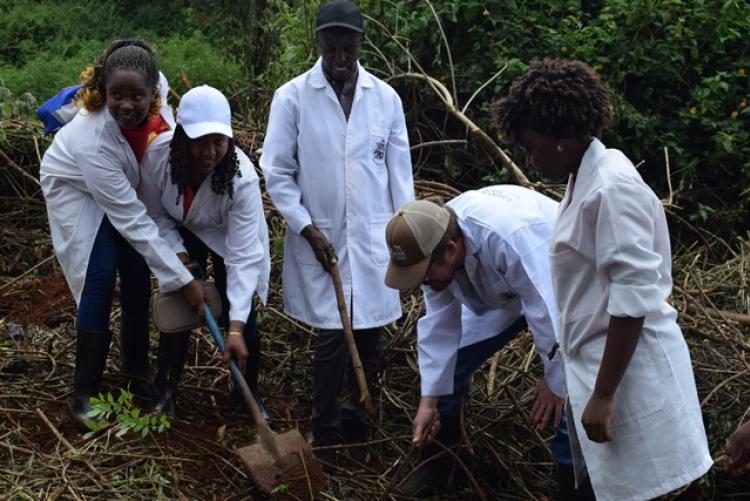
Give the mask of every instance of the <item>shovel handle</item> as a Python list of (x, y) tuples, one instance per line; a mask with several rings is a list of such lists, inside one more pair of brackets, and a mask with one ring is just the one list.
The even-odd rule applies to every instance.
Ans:
[(354, 338), (350, 320), (348, 316), (338, 264), (331, 264), (330, 273), (333, 280), (337, 300), (338, 308), (344, 332), (345, 339), (349, 349), (355, 374), (360, 392), (360, 401), (368, 415), (375, 416), (375, 411), (370, 393), (366, 381), (364, 370)]
[[(283, 464), (276, 437), (267, 422), (259, 408), (246, 381), (244, 376), (233, 360), (230, 360), (230, 371), (247, 407), (251, 413), (255, 422), (257, 430), (258, 440), (263, 448), (271, 455), (276, 464), (281, 465)], [(214, 341), (218, 348), (223, 353), (225, 349), (225, 345), (217, 322), (208, 304), (204, 303), (204, 318)]]
[[(250, 411), (257, 426), (268, 426), (266, 421), (262, 414), (242, 373), (236, 364), (234, 360), (230, 360), (230, 371), (247, 407)], [(215, 343), (222, 354), (225, 349), (224, 341), (217, 322), (208, 304), (204, 302), (204, 318)]]

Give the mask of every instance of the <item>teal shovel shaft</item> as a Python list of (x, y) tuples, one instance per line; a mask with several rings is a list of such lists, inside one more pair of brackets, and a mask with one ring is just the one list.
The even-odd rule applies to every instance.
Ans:
[[(251, 391), (243, 375), (233, 359), (230, 362), (230, 368), (234, 381), (237, 386), (248, 409), (252, 415), (256, 425), (259, 443), (272, 457), (275, 462), (280, 465), (283, 464), (276, 438), (276, 436), (270, 428), (253, 396)], [(217, 322), (210, 309), (209, 305), (204, 303), (204, 318), (215, 343), (221, 352), (224, 353), (225, 347), (223, 338)]]
[[(242, 373), (234, 360), (230, 360), (230, 370), (235, 383), (241, 394), (245, 403), (257, 424), (262, 421), (265, 422), (261, 412)], [(219, 349), (221, 353), (224, 353), (225, 347), (223, 338), (217, 322), (208, 304), (204, 303), (204, 318), (215, 343)]]

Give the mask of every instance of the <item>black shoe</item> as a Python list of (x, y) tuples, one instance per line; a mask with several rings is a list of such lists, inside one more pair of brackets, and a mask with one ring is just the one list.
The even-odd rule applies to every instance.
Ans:
[(186, 357), (190, 334), (190, 330), (176, 333), (160, 333), (158, 356), (158, 370), (155, 378), (156, 396), (153, 412), (165, 414), (170, 419), (176, 416), (176, 398), (177, 388)]
[[(444, 448), (434, 442), (422, 448), (419, 463), (430, 460), (417, 469), (410, 477), (397, 488), (399, 494), (410, 497), (423, 498), (443, 494), (447, 491), (453, 471), (457, 466), (454, 456), (448, 453)], [(456, 452), (455, 447), (460, 442), (460, 416), (446, 416), (441, 418), (441, 428), (434, 440)]]
[(86, 416), (91, 409), (89, 399), (93, 396), (98, 396), (99, 388), (108, 355), (112, 333), (108, 331), (99, 332), (78, 330), (76, 344), (76, 361), (74, 379), (74, 396), (69, 405), (75, 425), (82, 431), (90, 431), (87, 422), (96, 424), (96, 420)]
[[(369, 433), (368, 425), (363, 417), (358, 415), (349, 413), (345, 414), (342, 407), (342, 415), (340, 428), (341, 432), (341, 437), (344, 444), (361, 444), (368, 441)], [(362, 465), (368, 465), (369, 454), (367, 446), (358, 445), (347, 448), (347, 453), (351, 459)]]
[(149, 346), (148, 317), (138, 318), (123, 311), (121, 316), (120, 333), (120, 351), (122, 372), (129, 380), (129, 390), (137, 399), (147, 402), (152, 402), (156, 397), (156, 391), (151, 376), (148, 356)]
[[(315, 456), (321, 464), (324, 471), (328, 476), (334, 474), (338, 467), (338, 449), (325, 449), (323, 450), (313, 450)], [(317, 447), (314, 443), (312, 447)]]
[(591, 485), (589, 476), (585, 474), (585, 478), (581, 479), (581, 483), (576, 490), (575, 482), (574, 468), (572, 464), (558, 464), (558, 501), (595, 501), (596, 499)]
[[(338, 429), (326, 426), (317, 426), (313, 422), (313, 441), (312, 445), (313, 449), (320, 447), (333, 446), (341, 445), (342, 441)], [(338, 466), (338, 453), (339, 449), (331, 448), (333, 449), (325, 449), (313, 450), (313, 452), (320, 462), (326, 474), (333, 474)]]

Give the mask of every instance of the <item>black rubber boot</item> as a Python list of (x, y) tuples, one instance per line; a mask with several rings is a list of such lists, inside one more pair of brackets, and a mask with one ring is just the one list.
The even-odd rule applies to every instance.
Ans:
[(86, 421), (93, 422), (96, 421), (87, 417), (90, 407), (89, 398), (98, 395), (100, 384), (108, 355), (112, 335), (110, 331), (102, 331), (104, 332), (77, 330), (75, 371), (74, 378), (74, 395), (69, 405), (76, 426), (83, 431), (90, 430), (86, 425)]
[(572, 464), (558, 464), (558, 501), (596, 501), (588, 474), (581, 480), (581, 484), (576, 490), (575, 481), (574, 468)]
[(191, 331), (184, 331), (175, 333), (160, 333), (158, 353), (158, 369), (155, 380), (156, 392), (156, 402), (154, 406), (154, 412), (166, 414), (170, 418), (174, 418), (176, 414), (176, 396), (178, 383), (184, 366)]
[[(445, 493), (448, 487), (452, 473), (457, 464), (454, 457), (437, 444), (431, 443), (422, 449), (419, 463), (431, 458), (441, 453), (440, 457), (431, 460), (418, 469), (398, 488), (399, 494), (410, 497), (423, 498)], [(452, 448), (454, 454), (458, 452), (455, 446), (460, 443), (460, 416), (444, 416), (440, 418), (441, 428), (434, 441), (442, 443), (445, 447)]]
[(120, 332), (121, 362), (122, 372), (129, 380), (130, 391), (139, 399), (151, 402), (156, 398), (156, 392), (151, 377), (148, 355), (149, 349), (148, 318), (136, 318), (123, 312), (121, 317)]

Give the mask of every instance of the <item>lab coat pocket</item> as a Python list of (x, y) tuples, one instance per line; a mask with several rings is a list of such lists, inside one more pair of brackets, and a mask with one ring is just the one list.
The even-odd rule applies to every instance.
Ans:
[(392, 213), (376, 213), (371, 216), (370, 223), (370, 251), (373, 262), (379, 265), (384, 265), (388, 262), (390, 257), (385, 240), (385, 231), (387, 224), (392, 216)]
[(552, 277), (562, 323), (567, 324), (591, 315), (595, 312), (602, 299), (604, 292), (596, 279), (596, 274), (588, 259), (575, 249), (569, 248), (550, 255)]
[[(298, 263), (301, 266), (321, 268), (320, 262), (318, 261), (312, 248), (306, 239), (300, 235), (295, 240), (295, 256)], [(331, 235), (331, 231), (333, 227), (333, 219), (312, 218), (312, 223), (332, 244)]]
[(668, 362), (665, 357), (659, 357), (660, 351), (654, 352), (647, 339), (643, 335), (616, 391), (613, 414), (609, 424), (610, 428), (620, 426), (658, 412), (664, 407), (666, 393), (675, 391), (675, 387), (671, 384), (674, 379)]
[(371, 166), (378, 167), (385, 165), (387, 140), (388, 138), (388, 131), (385, 129), (370, 127), (370, 138), (369, 145), (371, 162), (370, 162)]

